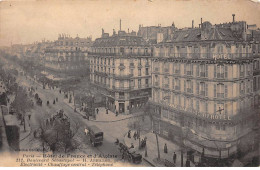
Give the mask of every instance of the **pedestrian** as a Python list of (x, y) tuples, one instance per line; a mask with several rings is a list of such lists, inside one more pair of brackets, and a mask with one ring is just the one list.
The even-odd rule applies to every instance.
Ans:
[(129, 130), (128, 133), (128, 138), (131, 138), (131, 130)]
[(53, 101), (53, 104), (55, 104), (55, 98)]
[(108, 109), (106, 109), (106, 114), (108, 114)]
[(187, 158), (186, 163), (186, 167), (190, 167), (190, 162)]
[(118, 111), (116, 111), (116, 116), (118, 116)]
[(56, 101), (58, 102), (58, 97), (56, 97)]
[(98, 115), (99, 110), (97, 107), (96, 112)]
[(174, 163), (176, 163), (176, 160), (177, 156), (175, 152), (174, 151), (173, 158)]
[(134, 148), (134, 146), (132, 142), (130, 148)]
[(35, 129), (33, 134), (34, 136), (34, 138), (36, 138), (37, 131)]
[(135, 131), (133, 136), (136, 141), (137, 134)]
[(167, 146), (167, 144), (165, 142), (164, 149), (164, 153), (168, 153)]
[(31, 117), (31, 114), (28, 115), (29, 121)]

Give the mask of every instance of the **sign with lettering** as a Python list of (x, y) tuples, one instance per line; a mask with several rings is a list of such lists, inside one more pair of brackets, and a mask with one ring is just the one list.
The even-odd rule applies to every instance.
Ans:
[[(168, 104), (168, 106), (177, 110), (183, 111), (187, 111), (192, 113), (196, 115), (197, 116), (208, 119), (215, 120), (231, 120), (230, 116), (223, 114), (215, 114), (201, 113), (200, 111), (190, 108), (190, 107), (188, 108), (180, 106), (181, 105)], [(161, 104), (164, 105), (165, 105), (165, 103), (162, 99)]]

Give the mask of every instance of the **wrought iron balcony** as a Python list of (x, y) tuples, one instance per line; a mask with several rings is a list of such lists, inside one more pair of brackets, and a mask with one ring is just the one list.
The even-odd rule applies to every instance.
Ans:
[(224, 98), (224, 93), (217, 93), (217, 97), (220, 98)]
[(205, 77), (205, 72), (200, 72), (200, 77)]
[(191, 71), (187, 71), (186, 74), (188, 75), (192, 75), (192, 72)]
[(224, 78), (224, 73), (217, 73), (217, 78), (222, 79)]
[(190, 93), (192, 92), (192, 89), (191, 88), (187, 88), (187, 92)]
[(203, 96), (205, 96), (205, 91), (200, 91), (200, 95)]

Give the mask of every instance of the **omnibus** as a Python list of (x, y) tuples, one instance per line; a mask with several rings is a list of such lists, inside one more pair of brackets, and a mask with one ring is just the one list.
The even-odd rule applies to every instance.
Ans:
[(89, 139), (91, 143), (94, 147), (98, 145), (99, 144), (101, 145), (103, 142), (103, 134), (102, 130), (97, 127), (98, 126), (92, 125), (94, 126), (91, 126), (86, 129), (85, 128), (85, 132), (88, 136), (89, 134)]

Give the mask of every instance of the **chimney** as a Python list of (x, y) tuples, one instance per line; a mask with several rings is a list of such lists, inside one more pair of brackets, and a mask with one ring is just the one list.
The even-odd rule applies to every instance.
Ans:
[(201, 19), (201, 26), (202, 24), (202, 17)]
[(120, 32), (121, 30), (121, 18), (120, 20)]
[(128, 29), (128, 34), (129, 32), (129, 27)]
[(235, 14), (232, 14), (233, 20), (233, 24), (235, 21)]
[(194, 28), (194, 20), (192, 20), (192, 28)]

